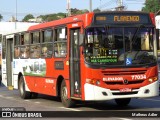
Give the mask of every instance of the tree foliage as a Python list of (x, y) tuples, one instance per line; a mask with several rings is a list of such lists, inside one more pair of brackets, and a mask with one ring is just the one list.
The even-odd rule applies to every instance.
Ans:
[(146, 0), (145, 5), (142, 9), (142, 11), (146, 12), (150, 12), (157, 13), (160, 9), (160, 0)]
[(61, 19), (66, 17), (66, 13), (56, 13), (58, 14), (53, 14), (41, 15), (37, 17), (42, 18), (42, 20), (47, 22), (48, 21), (56, 20)]
[(82, 10), (80, 10), (76, 8), (71, 8), (71, 15), (75, 15), (87, 13), (90, 12), (86, 9)]
[[(60, 19), (67, 17), (67, 14), (65, 13), (60, 13), (62, 12), (53, 14), (41, 15), (36, 18), (42, 18), (42, 22), (46, 22)], [(82, 10), (80, 10), (76, 8), (71, 8), (71, 15), (75, 15), (87, 13), (90, 12), (86, 9)], [(26, 21), (25, 22), (29, 20), (30, 19), (34, 18), (35, 17), (31, 14), (29, 14), (25, 16), (22, 21)]]
[(0, 22), (3, 18), (3, 17), (0, 13)]
[(30, 19), (33, 19), (35, 17), (31, 14), (29, 14), (25, 16), (22, 21), (25, 22), (26, 22)]
[(95, 9), (92, 11), (96, 13), (101, 12), (101, 10), (97, 8), (98, 9)]
[[(37, 16), (43, 19), (43, 21), (47, 22), (50, 21), (61, 19), (67, 17), (67, 13), (63, 13), (59, 12), (61, 13), (50, 14)], [(71, 8), (71, 15), (76, 15), (86, 13), (90, 12), (86, 9), (82, 10), (80, 10), (76, 8)]]

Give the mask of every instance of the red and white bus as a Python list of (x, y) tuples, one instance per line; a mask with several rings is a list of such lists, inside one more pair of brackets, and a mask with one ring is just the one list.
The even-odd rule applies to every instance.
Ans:
[(142, 98), (151, 97), (159, 95), (157, 55), (157, 49), (155, 29), (155, 19), (154, 14), (150, 13), (127, 11), (107, 11), (109, 12), (95, 13), (88, 13), (81, 15), (73, 16), (58, 20), (35, 25), (30, 27), (24, 31), (8, 34), (3, 36), (2, 49), (2, 55), (3, 59), (2, 68), (2, 74), (3, 80), (10, 89), (12, 88), (19, 89), (21, 97), (25, 99), (27, 98), (36, 97), (38, 93), (43, 94), (60, 97), (65, 107), (69, 107), (73, 106), (76, 100), (87, 101), (102, 101), (114, 99), (118, 105), (128, 105), (132, 97), (133, 98)]

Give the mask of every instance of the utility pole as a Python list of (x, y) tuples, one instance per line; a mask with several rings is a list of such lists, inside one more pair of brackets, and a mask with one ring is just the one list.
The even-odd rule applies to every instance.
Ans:
[(90, 7), (89, 11), (92, 12), (92, 0), (90, 0), (89, 7)]
[[(101, 8), (101, 0), (100, 1), (100, 6)], [(100, 9), (100, 10), (101, 10), (102, 9)]]
[(67, 10), (68, 16), (71, 16), (71, 12), (70, 5), (70, 0), (67, 0)]
[(15, 13), (16, 11), (15, 16), (15, 29), (17, 29), (17, 0), (16, 1), (16, 9)]
[(118, 7), (116, 7), (116, 10), (119, 11), (123, 11), (124, 7), (123, 4), (123, 0), (117, 0), (117, 3)]

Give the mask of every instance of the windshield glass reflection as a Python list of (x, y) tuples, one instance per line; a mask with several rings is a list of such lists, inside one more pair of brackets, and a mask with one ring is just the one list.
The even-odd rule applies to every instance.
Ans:
[(126, 27), (99, 27), (92, 28), (94, 27), (89, 28), (86, 30), (85, 51), (85, 57), (86, 61), (93, 64), (114, 65), (123, 65), (127, 66), (149, 64), (155, 62), (156, 62), (156, 57), (154, 56), (153, 49), (153, 28), (143, 27), (145, 26), (141, 26), (139, 27), (132, 28)]

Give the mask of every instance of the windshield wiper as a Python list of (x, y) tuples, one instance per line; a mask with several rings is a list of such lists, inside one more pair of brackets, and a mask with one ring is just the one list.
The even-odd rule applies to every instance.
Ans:
[(131, 34), (129, 34), (129, 38), (130, 44), (129, 51), (132, 52), (132, 48), (133, 46), (136, 42), (137, 36), (138, 38), (138, 33), (139, 33), (141, 29), (145, 27), (144, 25), (140, 25), (136, 30), (132, 38), (131, 39)]
[(134, 35), (133, 36), (132, 41), (132, 45), (135, 44), (136, 40), (138, 36), (139, 31), (146, 26), (142, 25), (140, 25), (137, 29)]

